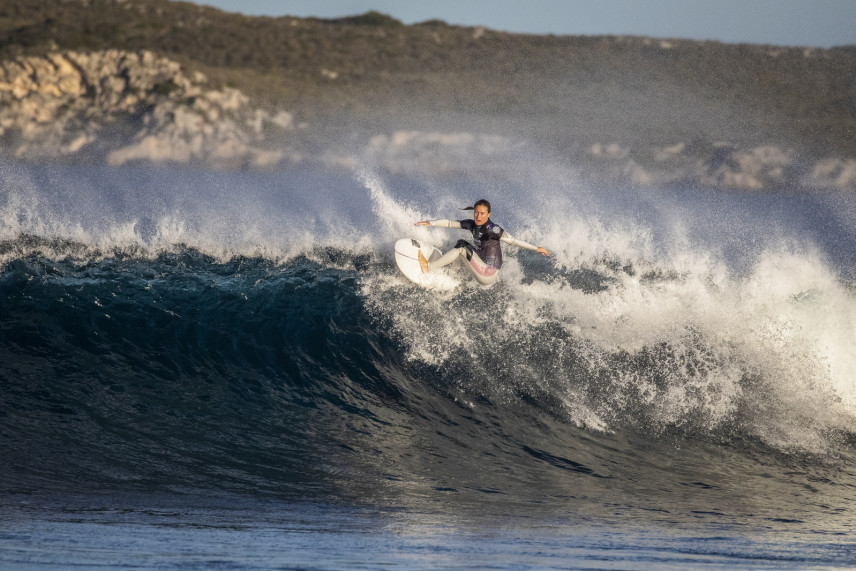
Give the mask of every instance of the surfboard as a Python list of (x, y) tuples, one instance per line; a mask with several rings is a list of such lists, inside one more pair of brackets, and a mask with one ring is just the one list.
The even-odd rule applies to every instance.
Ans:
[(438, 259), (443, 254), (435, 247), (412, 238), (403, 238), (396, 241), (394, 249), (396, 264), (403, 275), (412, 282), (425, 287), (440, 289), (452, 289), (458, 285), (459, 281), (444, 271), (439, 271), (428, 273), (423, 273), (418, 260), (418, 254), (420, 250), (428, 261)]

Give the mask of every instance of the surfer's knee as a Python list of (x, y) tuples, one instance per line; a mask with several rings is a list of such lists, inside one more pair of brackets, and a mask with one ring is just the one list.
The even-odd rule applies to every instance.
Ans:
[(498, 271), (490, 275), (482, 275), (474, 272), (475, 279), (483, 286), (489, 286), (494, 284), (498, 280), (499, 276), (499, 272)]

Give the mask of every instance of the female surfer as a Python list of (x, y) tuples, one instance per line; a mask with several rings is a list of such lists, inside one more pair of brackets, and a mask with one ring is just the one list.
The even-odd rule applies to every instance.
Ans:
[(538, 252), (545, 256), (550, 256), (548, 250), (514, 238), (502, 228), (490, 220), (491, 206), (487, 200), (481, 199), (472, 206), (462, 210), (473, 210), (473, 219), (456, 221), (450, 220), (426, 220), (415, 223), (416, 226), (434, 226), (470, 230), (473, 237), (473, 244), (463, 240), (458, 241), (455, 247), (434, 261), (428, 261), (420, 250), (418, 257), (422, 272), (426, 273), (449, 264), (462, 257), (479, 283), (483, 285), (491, 285), (498, 277), (498, 272), (502, 265), (502, 256), (500, 242), (503, 242)]

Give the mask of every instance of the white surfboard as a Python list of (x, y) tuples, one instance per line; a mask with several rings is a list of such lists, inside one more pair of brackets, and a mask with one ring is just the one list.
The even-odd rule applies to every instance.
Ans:
[(452, 289), (458, 285), (459, 281), (444, 271), (438, 271), (427, 273), (423, 273), (418, 260), (418, 252), (422, 251), (423, 255), (430, 261), (438, 258), (443, 254), (435, 247), (412, 238), (403, 238), (396, 241), (394, 249), (396, 264), (403, 275), (412, 282), (425, 287), (440, 289)]

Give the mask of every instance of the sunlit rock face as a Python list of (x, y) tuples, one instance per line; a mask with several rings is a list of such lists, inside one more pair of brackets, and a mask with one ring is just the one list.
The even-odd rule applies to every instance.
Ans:
[(135, 161), (182, 163), (204, 163), (216, 166), (272, 167), (283, 160), (283, 152), (264, 148), (264, 136), (274, 133), (281, 135), (292, 128), (292, 116), (284, 111), (272, 113), (250, 107), (248, 98), (236, 89), (209, 90), (204, 87), (206, 80), (202, 74), (185, 75), (178, 63), (146, 51), (132, 53), (115, 49), (92, 53), (58, 52), (42, 57), (17, 58), (0, 64), (0, 139), (3, 153), (30, 160), (55, 159), (97, 161), (117, 165)]

